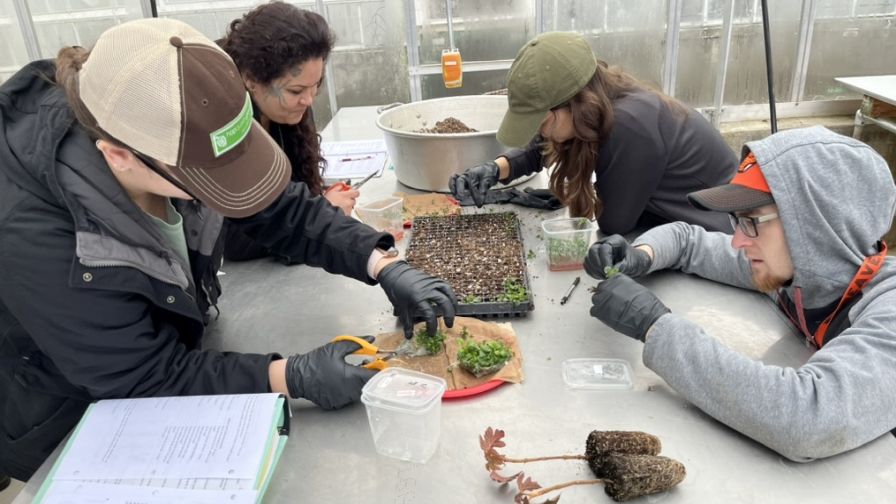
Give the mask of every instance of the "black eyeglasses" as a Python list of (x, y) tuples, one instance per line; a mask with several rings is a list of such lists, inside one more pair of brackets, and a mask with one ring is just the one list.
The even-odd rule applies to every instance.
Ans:
[(773, 213), (756, 217), (750, 216), (739, 216), (729, 212), (729, 218), (733, 229), (739, 229), (749, 238), (758, 238), (758, 225), (764, 222), (767, 222), (779, 218), (778, 213)]

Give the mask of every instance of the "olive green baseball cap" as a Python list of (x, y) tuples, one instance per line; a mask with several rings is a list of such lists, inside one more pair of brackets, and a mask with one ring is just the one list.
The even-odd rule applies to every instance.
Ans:
[(519, 147), (528, 143), (537, 132), (548, 111), (569, 101), (592, 79), (597, 67), (596, 59), (585, 38), (575, 32), (546, 32), (533, 39), (520, 49), (510, 69), (507, 80), (508, 108), (497, 134), (498, 141), (507, 146)]

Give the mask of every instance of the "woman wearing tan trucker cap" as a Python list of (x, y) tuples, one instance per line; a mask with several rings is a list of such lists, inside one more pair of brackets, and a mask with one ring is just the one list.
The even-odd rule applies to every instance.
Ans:
[(550, 189), (569, 209), (570, 215), (596, 219), (604, 234), (627, 233), (636, 228), (650, 227), (667, 222), (682, 221), (700, 225), (711, 230), (731, 231), (727, 216), (722, 213), (702, 212), (690, 206), (685, 196), (690, 192), (726, 183), (733, 175), (738, 163), (734, 153), (708, 121), (673, 98), (650, 89), (625, 72), (597, 60), (585, 38), (573, 32), (549, 32), (536, 37), (520, 50), (508, 73), (507, 84), (509, 108), (498, 131), (498, 140), (504, 145), (524, 148), (512, 150), (452, 178), (448, 186), (459, 200), (472, 198), (478, 207), (487, 202), (488, 190), (498, 182), (507, 182), (558, 163), (550, 175)]
[(456, 300), (448, 285), (409, 266), (392, 255), (393, 239), (350, 218), (322, 198), (312, 196), (306, 185), (289, 182), (290, 166), (283, 153), (252, 117), (251, 103), (238, 71), (226, 53), (190, 26), (175, 20), (147, 19), (123, 23), (104, 32), (90, 53), (80, 48), (63, 48), (56, 61), (33, 61), (0, 87), (0, 383), (0, 473), (26, 480), (74, 425), (91, 401), (103, 398), (263, 392), (275, 391), (310, 400), (324, 408), (338, 408), (356, 400), (372, 371), (346, 364), (343, 357), (359, 348), (352, 342), (331, 343), (285, 359), (277, 354), (242, 354), (201, 349), (204, 326), (221, 290), (215, 276), (221, 255), (220, 233), (225, 216), (266, 247), (305, 263), (383, 287), (409, 336), (415, 318), (426, 319), (428, 330), (434, 334), (439, 314), (452, 325)]

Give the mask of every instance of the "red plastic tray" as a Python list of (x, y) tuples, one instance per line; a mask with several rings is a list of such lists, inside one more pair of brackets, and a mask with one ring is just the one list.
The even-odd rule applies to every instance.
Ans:
[(495, 379), (473, 387), (463, 389), (446, 391), (443, 395), (442, 400), (468, 397), (478, 395), (494, 389), (507, 382), (497, 379)]

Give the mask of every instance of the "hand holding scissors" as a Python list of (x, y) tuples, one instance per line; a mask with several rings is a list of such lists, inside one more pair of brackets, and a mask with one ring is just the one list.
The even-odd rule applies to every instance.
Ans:
[(377, 174), (375, 170), (357, 183), (352, 185), (351, 185), (349, 180), (343, 181), (338, 181), (331, 185), (327, 190), (327, 192), (334, 190), (345, 191), (353, 189), (357, 190), (364, 184)]
[(362, 347), (353, 353), (358, 355), (373, 356), (374, 360), (363, 365), (364, 368), (371, 369), (379, 371), (385, 369), (388, 365), (387, 361), (396, 355), (397, 351), (382, 351), (375, 345), (359, 337), (347, 335), (336, 336), (332, 341), (334, 342), (341, 341), (351, 341)]

